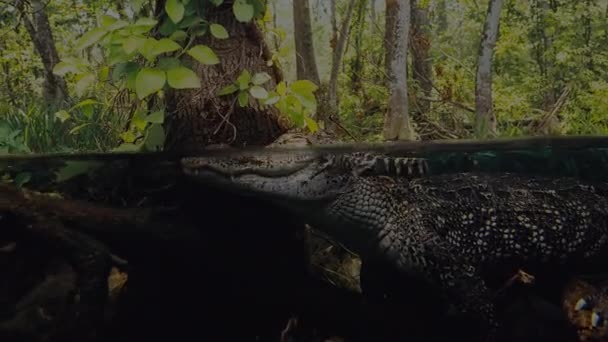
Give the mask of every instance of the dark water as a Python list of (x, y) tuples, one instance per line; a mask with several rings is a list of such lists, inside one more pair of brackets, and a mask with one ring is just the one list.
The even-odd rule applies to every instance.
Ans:
[[(291, 316), (298, 315), (302, 337), (290, 341), (312, 341), (313, 330), (328, 335), (346, 336), (347, 340), (368, 341), (394, 341), (396, 334), (411, 328), (410, 338), (416, 337), (415, 313), (395, 318), (401, 312), (389, 311), (363, 302), (357, 293), (342, 291), (308, 275), (308, 246), (301, 230), (303, 224), (276, 209), (254, 199), (240, 197), (193, 183), (181, 174), (177, 156), (168, 154), (145, 155), (86, 155), (47, 157), (0, 157), (0, 175), (8, 185), (62, 196), (55, 201), (79, 201), (83, 206), (110, 208), (118, 214), (135, 217), (145, 210), (149, 231), (126, 224), (115, 226), (90, 214), (86, 224), (80, 219), (60, 219), (67, 227), (95, 237), (115, 255), (127, 261), (128, 289), (116, 306), (117, 317), (99, 329), (107, 341), (139, 340), (148, 338), (226, 341), (277, 341)], [(428, 159), (431, 174), (472, 171), (519, 173), (577, 177), (592, 181), (608, 182), (608, 143), (603, 139), (582, 141), (573, 139), (571, 145), (566, 139), (552, 146), (537, 143), (504, 144), (493, 149), (473, 144), (443, 149), (419, 145), (418, 151), (410, 146), (401, 150), (392, 146), (389, 150), (392, 155), (414, 155)], [(52, 325), (36, 330), (27, 323), (41, 318), (25, 314), (40, 306), (62, 306), (62, 290), (57, 288), (53, 300), (48, 299), (50, 291), (36, 297), (30, 295), (45, 279), (65, 273), (66, 255), (43, 238), (27, 233), (20, 215), (8, 211), (7, 194), (0, 193), (0, 249), (16, 242), (15, 251), (0, 254), (0, 341), (34, 340), (40, 332), (53, 331)], [(573, 340), (555, 315), (560, 308), (547, 308), (538, 302), (510, 306), (513, 327), (510, 340), (528, 340), (535, 339), (544, 323), (555, 336), (552, 340)], [(47, 211), (40, 214), (56, 217), (50, 198), (41, 205)], [(340, 153), (353, 151), (351, 146), (334, 151)], [(67, 211), (79, 208), (67, 202)], [(58, 311), (52, 322), (58, 321), (62, 311)], [(25, 327), (13, 331), (17, 322)], [(2, 322), (12, 322), (9, 330)], [(448, 332), (443, 340), (450, 340)]]

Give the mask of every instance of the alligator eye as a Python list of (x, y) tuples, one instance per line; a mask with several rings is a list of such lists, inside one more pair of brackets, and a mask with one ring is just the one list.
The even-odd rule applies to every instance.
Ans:
[(593, 327), (599, 327), (603, 326), (604, 322), (604, 320), (602, 314), (597, 312), (593, 312), (591, 316), (591, 323)]
[(576, 303), (574, 308), (575, 308), (576, 311), (585, 310), (590, 308), (590, 306), (588, 302), (585, 298), (580, 298)]

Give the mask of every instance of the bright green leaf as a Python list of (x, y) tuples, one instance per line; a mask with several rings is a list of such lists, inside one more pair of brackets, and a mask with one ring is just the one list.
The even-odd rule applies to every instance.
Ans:
[(268, 73), (264, 72), (259, 72), (255, 74), (254, 74), (251, 80), (251, 82), (255, 85), (260, 85), (265, 83), (271, 79), (271, 77)]
[(100, 40), (107, 32), (104, 28), (96, 28), (90, 31), (89, 31), (84, 34), (77, 40), (75, 48), (78, 50), (84, 49), (94, 44)]
[(103, 82), (107, 81), (110, 69), (109, 66), (104, 66), (100, 68), (98, 72), (98, 79), (102, 82)]
[(126, 38), (123, 42), (122, 46), (124, 51), (128, 54), (130, 54), (137, 50), (141, 49), (144, 44), (146, 41), (146, 39), (142, 37), (133, 35)]
[(305, 117), (305, 122), (308, 129), (313, 133), (317, 132), (318, 130), (318, 123), (309, 117)]
[(179, 66), (174, 68), (167, 71), (167, 78), (168, 84), (172, 87), (176, 89), (196, 88), (200, 88), (201, 84), (199, 79), (195, 72), (188, 68), (181, 66)]
[(254, 7), (245, 0), (236, 0), (233, 4), (233, 12), (237, 20), (241, 22), (249, 22), (253, 18), (254, 14)]
[(71, 117), (69, 113), (65, 110), (60, 110), (53, 115), (63, 123)]
[(257, 99), (266, 99), (268, 96), (268, 92), (262, 87), (258, 85), (255, 85), (250, 88), (249, 87), (249, 92), (251, 95), (252, 96)]
[(164, 121), (164, 111), (160, 110), (152, 113), (146, 117), (146, 121), (150, 123), (155, 123), (162, 124)]
[(282, 80), (277, 86), (276, 90), (279, 95), (281, 96), (285, 96), (287, 89), (285, 84)]
[(111, 32), (125, 27), (129, 25), (130, 24), (126, 21), (122, 20), (116, 20), (116, 21), (109, 25), (105, 27), (108, 32)]
[(248, 105), (249, 101), (249, 96), (247, 92), (245, 91), (240, 91), (238, 95), (238, 102), (240, 106), (240, 107), (244, 107)]
[(183, 4), (178, 0), (167, 0), (165, 4), (165, 10), (170, 19), (175, 23), (179, 23), (183, 18), (185, 9)]
[(318, 87), (312, 82), (308, 80), (298, 80), (291, 83), (290, 88), (294, 93), (306, 95), (305, 94), (311, 93), (317, 90)]
[(234, 84), (231, 84), (223, 88), (218, 92), (218, 96), (222, 96), (234, 93), (235, 92), (240, 89)]
[(143, 68), (137, 75), (135, 82), (135, 87), (137, 96), (141, 99), (162, 89), (165, 83), (166, 79), (165, 72), (161, 70), (157, 69), (149, 68)]
[(134, 34), (144, 34), (151, 30), (151, 29), (155, 27), (158, 21), (152, 18), (144, 17), (145, 18), (140, 18), (133, 24), (131, 28), (131, 32)]
[(251, 80), (251, 75), (249, 71), (245, 69), (241, 73), (238, 77), (236, 81), (239, 86), (240, 89), (243, 90), (249, 88), (249, 83)]
[(158, 40), (154, 46), (152, 50), (153, 51), (152, 53), (156, 56), (161, 54), (170, 52), (175, 51), (182, 48), (181, 47), (181, 46), (174, 41), (168, 38), (163, 38), (159, 40)]
[[(139, 109), (137, 110), (136, 110), (132, 117), (131, 121), (131, 125), (136, 128), (140, 131), (144, 131), (146, 128), (148, 123), (146, 119), (146, 116), (143, 109)], [(135, 139), (135, 137), (132, 138)]]
[(152, 38), (147, 38), (143, 45), (138, 49), (141, 54), (149, 61), (153, 61), (156, 56), (155, 54), (154, 54), (157, 41), (156, 39)]
[(176, 30), (178, 31), (173, 32), (169, 38), (172, 40), (180, 42), (185, 41), (187, 38), (187, 34), (185, 31), (181, 30)]
[(71, 109), (70, 107), (70, 111), (72, 111), (79, 108), (92, 105), (99, 104), (99, 102), (92, 99), (85, 99), (72, 107)]
[(165, 132), (161, 124), (154, 124), (149, 127), (145, 141), (145, 146), (147, 150), (152, 151), (157, 151), (162, 149), (164, 145), (165, 137)]
[(263, 102), (264, 104), (268, 105), (272, 105), (276, 103), (280, 100), (281, 97), (276, 93), (274, 92), (270, 92), (268, 96)]
[(123, 141), (127, 143), (133, 143), (135, 140), (135, 136), (132, 131), (126, 131), (122, 133), (121, 132), (120, 136)]
[(215, 53), (208, 46), (204, 45), (197, 45), (189, 49), (187, 53), (202, 64), (209, 65), (219, 64), (219, 59)]
[(227, 31), (222, 25), (213, 23), (215, 24), (210, 24), (210, 31), (213, 36), (218, 39), (227, 39), (229, 36)]

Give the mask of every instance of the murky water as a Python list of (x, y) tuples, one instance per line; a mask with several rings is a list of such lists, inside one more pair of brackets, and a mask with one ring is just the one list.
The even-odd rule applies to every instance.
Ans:
[[(70, 290), (74, 289), (74, 265), (62, 249), (27, 227), (36, 217), (58, 222), (64, 228), (94, 237), (115, 257), (109, 285), (111, 301), (107, 303), (106, 318), (98, 328), (102, 335), (117, 341), (144, 338), (187, 338), (192, 335), (200, 341), (223, 335), (220, 340), (259, 341), (278, 341), (281, 332), (294, 315), (300, 317), (298, 328), (305, 337), (292, 341), (313, 341), (313, 333), (344, 336), (349, 340), (389, 340), (396, 327), (386, 328), (393, 318), (408, 326), (407, 320), (395, 318), (397, 312), (361, 304), (357, 291), (358, 267), (356, 256), (312, 234), (313, 281), (308, 273), (309, 247), (302, 229), (303, 224), (263, 202), (203, 187), (185, 178), (179, 168), (178, 158), (159, 154), (142, 156), (117, 155), (113, 156), (84, 155), (64, 157), (0, 157), (0, 268), (0, 336), (4, 340), (37, 340), (46, 333), (62, 336), (55, 327), (64, 325), (62, 317), (71, 315)], [(458, 150), (408, 151), (402, 154), (428, 158), (430, 174), (474, 171), (483, 172), (504, 172), (577, 177), (591, 181), (608, 182), (608, 144), (600, 140), (595, 144), (569, 146), (566, 140), (557, 147), (519, 146), (515, 149), (488, 149), (460, 146)], [(514, 300), (506, 321), (512, 323), (511, 336), (546, 336), (552, 332), (568, 340), (565, 320), (553, 318), (562, 303), (552, 303), (552, 307), (532, 301), (522, 304)], [(584, 295), (593, 290), (581, 285), (574, 290), (569, 302)], [(604, 334), (604, 326), (597, 326), (594, 335)], [(523, 316), (538, 323), (531, 328)], [(27, 192), (25, 197), (16, 196), (20, 188)], [(590, 318), (580, 324), (593, 325)], [(399, 151), (393, 148), (390, 154), (399, 155)], [(410, 318), (417, 315), (401, 313)]]

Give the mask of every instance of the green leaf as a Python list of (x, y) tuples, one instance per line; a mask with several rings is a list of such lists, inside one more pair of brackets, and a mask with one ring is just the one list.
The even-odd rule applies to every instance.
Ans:
[(161, 124), (164, 122), (164, 111), (160, 110), (152, 113), (146, 117), (146, 121), (150, 123), (154, 123)]
[(255, 85), (260, 85), (265, 83), (271, 79), (271, 77), (268, 73), (264, 72), (260, 72), (255, 74), (254, 74), (251, 80), (251, 82)]
[(145, 146), (147, 150), (151, 151), (155, 151), (162, 150), (164, 145), (165, 137), (165, 132), (161, 124), (154, 124), (149, 127), (145, 141)]
[(234, 93), (235, 92), (240, 89), (234, 84), (231, 84), (223, 88), (218, 92), (218, 96), (222, 96)]
[(284, 82), (282, 80), (277, 86), (276, 90), (280, 97), (281, 96), (285, 96), (287, 89), (287, 88)]
[(169, 17), (165, 17), (162, 23), (159, 28), (159, 32), (164, 36), (168, 36), (172, 34), (177, 30), (178, 30), (178, 24), (174, 23)]
[(216, 7), (221, 5), (223, 2), (223, 0), (210, 0), (210, 2), (216, 6)]
[(267, 105), (272, 105), (278, 102), (281, 98), (276, 92), (269, 92), (269, 94), (267, 98), (262, 102)]
[(201, 21), (201, 18), (197, 16), (188, 16), (180, 23), (178, 27), (181, 29), (184, 29), (189, 28), (197, 24)]
[(229, 36), (227, 30), (222, 25), (213, 23), (215, 24), (210, 24), (210, 31), (213, 36), (218, 39), (227, 39)]
[(75, 87), (75, 91), (78, 97), (79, 97), (83, 96), (86, 92), (92, 85), (95, 81), (95, 75), (90, 73), (88, 73), (81, 77), (79, 81), (76, 83)]
[(154, 52), (156, 46), (157, 40), (153, 38), (147, 38), (146, 40), (139, 50), (140, 53), (149, 61), (153, 61), (156, 56)]
[(142, 47), (146, 41), (146, 39), (142, 37), (133, 35), (126, 38), (123, 42), (122, 46), (124, 51), (128, 54), (130, 54), (142, 48)]
[(106, 26), (105, 27), (108, 32), (111, 32), (125, 27), (129, 25), (128, 21), (120, 20), (120, 19), (115, 21), (111, 24)]
[(176, 30), (178, 31), (173, 32), (169, 38), (175, 41), (177, 41), (181, 42), (186, 40), (187, 38), (187, 34), (185, 31), (181, 30)]
[(64, 76), (68, 73), (70, 72), (74, 73), (78, 72), (78, 68), (74, 65), (70, 63), (62, 61), (62, 62), (57, 63), (53, 68), (53, 74), (60, 76)]
[(179, 23), (183, 18), (185, 9), (183, 4), (178, 0), (168, 0), (165, 4), (165, 10), (170, 19), (175, 23)]
[(72, 116), (65, 110), (60, 110), (53, 115), (62, 122), (62, 123), (69, 119)]
[(159, 68), (165, 71), (169, 70), (181, 65), (181, 63), (177, 58), (171, 57), (162, 57), (164, 58), (160, 58), (158, 64), (158, 68)]
[(31, 173), (29, 172), (21, 172), (17, 174), (14, 180), (15, 185), (19, 188), (21, 188), (23, 185), (31, 180)]
[[(146, 119), (146, 115), (143, 109), (139, 109), (137, 110), (136, 110), (132, 117), (131, 122), (131, 126), (136, 128), (140, 131), (144, 131), (147, 127), (148, 123)], [(135, 136), (133, 134), (133, 137), (127, 136), (127, 137), (131, 140), (127, 142), (133, 142), (131, 141), (135, 140)]]
[(196, 45), (187, 51), (187, 53), (202, 64), (209, 65), (219, 64), (219, 59), (215, 53), (208, 46), (204, 45)]
[(167, 78), (168, 84), (172, 87), (176, 89), (196, 88), (200, 88), (201, 84), (199, 79), (195, 72), (187, 68), (182, 66), (178, 66), (167, 71)]
[(82, 50), (94, 44), (100, 40), (107, 32), (104, 28), (96, 28), (90, 31), (89, 31), (84, 34), (77, 40), (75, 48), (77, 50)]
[(181, 46), (174, 41), (168, 38), (162, 38), (156, 42), (152, 50), (153, 51), (152, 53), (156, 56), (161, 54), (170, 52), (175, 51), (182, 48), (181, 47)]
[(99, 167), (104, 164), (100, 162), (82, 161), (66, 161), (64, 167), (60, 169), (56, 172), (56, 182), (62, 182), (72, 178), (86, 173)]
[(233, 12), (237, 20), (241, 22), (249, 22), (253, 18), (254, 14), (254, 7), (245, 0), (236, 0), (233, 4)]
[(114, 152), (136, 152), (140, 151), (142, 146), (131, 143), (122, 143), (122, 144), (115, 148), (110, 151)]
[(298, 80), (291, 83), (290, 87), (291, 91), (297, 94), (300, 94), (305, 95), (309, 93), (312, 93), (317, 90), (318, 87), (312, 82), (308, 80)]
[(126, 131), (122, 133), (121, 132), (120, 136), (122, 140), (126, 143), (133, 143), (135, 140), (135, 136), (132, 131)]
[(247, 92), (245, 91), (240, 91), (238, 95), (238, 102), (240, 106), (240, 107), (244, 107), (248, 105), (249, 101), (249, 96)]
[(92, 99), (86, 99), (82, 101), (70, 108), (70, 111), (72, 111), (79, 108), (96, 104), (100, 104), (101, 103)]
[(249, 71), (245, 69), (241, 73), (238, 77), (236, 81), (239, 86), (240, 89), (243, 90), (249, 88), (249, 83), (251, 80), (251, 75)]
[(144, 34), (151, 30), (151, 29), (155, 27), (158, 21), (152, 18), (145, 17), (143, 18), (139, 18), (131, 27), (131, 32), (134, 34)]
[(92, 123), (86, 123), (79, 125), (73, 128), (69, 131), (69, 134), (74, 134), (76, 133), (83, 128), (90, 125)]
[(249, 92), (251, 95), (252, 96), (257, 99), (266, 99), (268, 96), (268, 92), (262, 87), (258, 85), (255, 85), (250, 88), (249, 87)]
[(319, 128), (317, 122), (312, 119), (309, 117), (305, 117), (305, 123), (307, 127), (313, 133), (317, 132)]
[(137, 75), (135, 82), (135, 89), (138, 97), (141, 99), (162, 89), (165, 83), (166, 79), (165, 72), (161, 70), (152, 68), (143, 68)]

